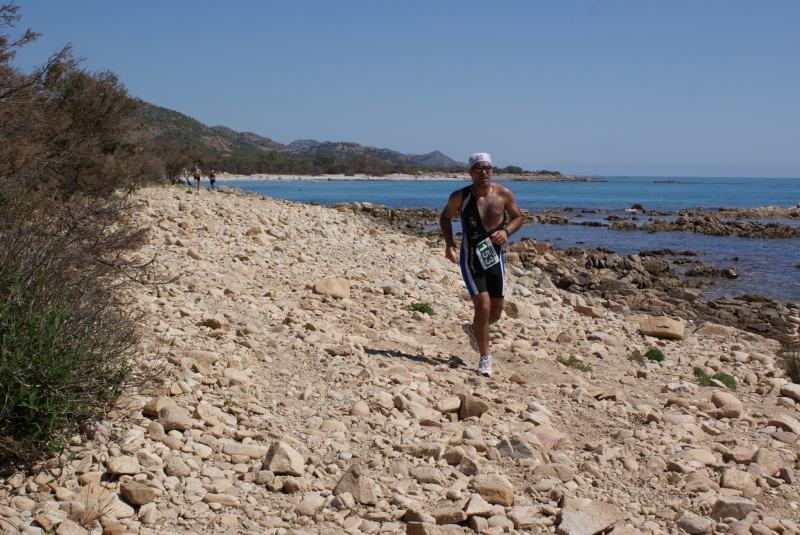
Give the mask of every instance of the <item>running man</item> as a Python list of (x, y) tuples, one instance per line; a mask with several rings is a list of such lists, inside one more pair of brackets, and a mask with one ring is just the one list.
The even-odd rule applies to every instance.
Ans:
[(195, 188), (199, 193), (200, 183), (201, 178), (202, 174), (200, 168), (196, 165), (194, 165), (192, 173), (194, 178), (195, 184)]
[[(522, 215), (511, 192), (507, 187), (492, 182), (492, 163), (489, 153), (475, 153), (469, 159), (472, 184), (451, 194), (439, 220), (440, 227), (446, 243), (445, 257), (453, 263), (460, 263), (463, 278), (474, 306), (474, 317), (472, 322), (463, 322), (462, 327), (468, 336), (472, 349), (479, 353), (480, 359), (477, 374), (492, 377), (492, 358), (489, 354), (489, 326), (500, 319), (504, 304), (504, 270), (503, 247), (509, 240), (510, 235), (522, 226)], [(459, 214), (461, 219), (462, 239), (459, 253), (453, 239), (452, 219)]]

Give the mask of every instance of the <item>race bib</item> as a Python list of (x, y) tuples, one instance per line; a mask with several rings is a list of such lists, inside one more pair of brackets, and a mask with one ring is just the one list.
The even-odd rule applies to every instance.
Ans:
[(499, 263), (500, 259), (494, 248), (490, 238), (486, 238), (486, 239), (478, 243), (476, 247), (476, 252), (483, 269), (487, 269)]

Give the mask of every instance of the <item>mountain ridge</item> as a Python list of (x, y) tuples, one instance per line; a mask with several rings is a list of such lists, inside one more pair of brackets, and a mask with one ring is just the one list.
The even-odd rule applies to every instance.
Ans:
[(465, 165), (436, 150), (426, 154), (406, 154), (387, 148), (377, 148), (350, 141), (322, 142), (311, 139), (298, 139), (287, 145), (252, 132), (239, 132), (223, 125), (210, 127), (180, 112), (140, 100), (135, 118), (142, 123), (142, 131), (150, 141), (174, 141), (194, 143), (205, 155), (225, 159), (250, 160), (257, 161), (272, 153), (291, 159), (313, 158), (322, 155), (330, 155), (339, 160), (347, 160), (360, 156), (376, 158), (390, 165), (439, 168), (461, 168)]

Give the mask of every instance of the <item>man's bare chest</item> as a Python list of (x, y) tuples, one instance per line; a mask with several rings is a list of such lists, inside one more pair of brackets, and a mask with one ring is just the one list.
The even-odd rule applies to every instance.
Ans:
[(476, 198), (476, 204), (480, 218), (487, 229), (491, 229), (497, 226), (503, 221), (505, 214), (505, 203), (501, 196), (495, 195), (489, 195)]

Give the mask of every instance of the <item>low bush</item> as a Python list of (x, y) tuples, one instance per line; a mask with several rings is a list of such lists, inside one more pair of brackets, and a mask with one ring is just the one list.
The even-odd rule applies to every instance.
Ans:
[(578, 359), (575, 355), (570, 355), (568, 359), (566, 359), (562, 356), (558, 355), (555, 360), (559, 363), (565, 366), (584, 372), (592, 372), (593, 368), (589, 365), (584, 363)]
[(403, 307), (403, 310), (420, 312), (429, 315), (427, 316), (432, 316), (436, 314), (432, 307), (428, 303), (413, 302)]
[(0, 458), (14, 458), (31, 462), (61, 449), (84, 421), (102, 416), (129, 385), (149, 383), (152, 377), (144, 367), (133, 372), (131, 359), (139, 339), (138, 317), (126, 299), (124, 290), (137, 267), (122, 259), (141, 242), (142, 232), (113, 222), (119, 217), (112, 203), (104, 201), (91, 202), (49, 203), (46, 196), (5, 191), (0, 202), (0, 393)]
[(645, 364), (644, 363), (644, 358), (642, 354), (637, 351), (634, 351), (629, 357), (629, 361), (635, 362), (641, 365)]
[(659, 362), (663, 362), (665, 359), (663, 352), (659, 349), (655, 347), (652, 347), (645, 352), (644, 356), (647, 360)]
[(700, 386), (705, 387), (711, 386), (711, 380), (713, 379), (718, 381), (725, 385), (729, 389), (734, 391), (737, 390), (738, 386), (736, 379), (729, 374), (721, 372), (716, 373), (713, 375), (709, 375), (701, 368), (695, 367), (693, 371), (696, 379), (696, 383)]

